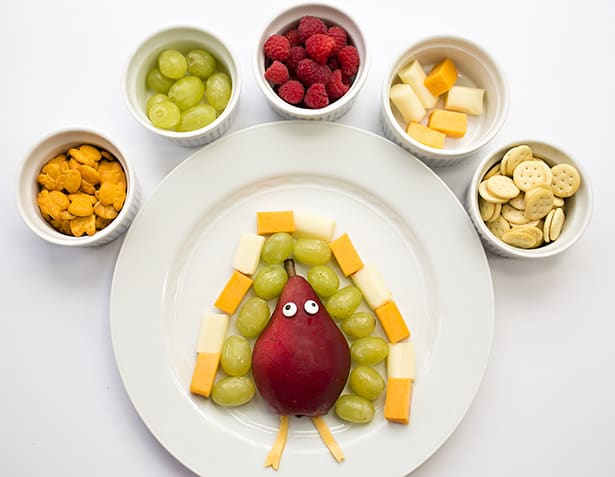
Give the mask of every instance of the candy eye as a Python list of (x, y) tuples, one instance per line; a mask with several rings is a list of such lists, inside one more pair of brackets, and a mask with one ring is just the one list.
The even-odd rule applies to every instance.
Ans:
[(290, 318), (295, 316), (297, 312), (297, 307), (295, 303), (291, 302), (287, 302), (282, 308), (282, 313), (285, 317)]
[(319, 307), (317, 303), (313, 300), (307, 300), (304, 304), (304, 308), (305, 312), (311, 315), (315, 314), (319, 311)]

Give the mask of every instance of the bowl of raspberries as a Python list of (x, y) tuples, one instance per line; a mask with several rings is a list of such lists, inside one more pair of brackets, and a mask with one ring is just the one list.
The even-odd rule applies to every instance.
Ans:
[(350, 110), (367, 77), (369, 58), (362, 32), (353, 19), (345, 13), (332, 6), (320, 4), (303, 4), (285, 10), (268, 23), (255, 47), (253, 66), (257, 83), (273, 109), (283, 118), (292, 119), (336, 120)]

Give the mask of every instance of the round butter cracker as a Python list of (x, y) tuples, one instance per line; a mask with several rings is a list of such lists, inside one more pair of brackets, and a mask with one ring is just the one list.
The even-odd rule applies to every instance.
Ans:
[(523, 161), (515, 167), (513, 174), (513, 180), (515, 185), (522, 191), (527, 192), (528, 190), (540, 185), (550, 185), (552, 180), (552, 173), (550, 167), (541, 160), (530, 160), (528, 161)]
[(551, 239), (549, 233), (554, 213), (555, 213), (555, 209), (552, 209), (547, 215), (544, 220), (543, 229), (543, 237), (545, 242), (547, 243), (551, 242)]
[(564, 199), (560, 197), (558, 197), (554, 195), (554, 207), (564, 207), (565, 203)]
[(485, 174), (483, 180), (486, 180), (496, 175), (500, 175), (501, 174), (500, 169), (500, 163), (498, 162)]
[(525, 161), (531, 160), (533, 156), (533, 152), (531, 148), (527, 145), (520, 145), (510, 149), (504, 156), (502, 160), (503, 168), (503, 174), (510, 176), (512, 176), (513, 172), (517, 165)]
[(486, 188), (490, 195), (500, 198), (508, 200), (518, 195), (520, 191), (511, 178), (506, 176), (496, 175), (486, 180)]
[(502, 199), (504, 198), (497, 197), (489, 193), (486, 187), (486, 181), (482, 181), (479, 185), (478, 191), (480, 196), (485, 200), (488, 202), (497, 203), (503, 203), (507, 202), (507, 199)]
[(502, 205), (501, 215), (512, 225), (522, 225), (526, 224), (531, 221), (525, 216), (524, 212), (513, 207), (508, 203)]
[(573, 166), (569, 164), (559, 164), (551, 168), (552, 176), (551, 184), (554, 194), (559, 197), (564, 198), (570, 197), (578, 191), (581, 183), (581, 178), (577, 169)]
[(513, 207), (519, 210), (525, 210), (525, 193), (521, 192), (517, 195), (517, 196), (509, 200), (509, 204)]
[(546, 188), (540, 187), (535, 187), (535, 188), (528, 190), (525, 195), (525, 205), (526, 207), (524, 213), (527, 218), (531, 220), (541, 219), (549, 213), (553, 207), (553, 192)]
[(520, 248), (527, 249), (535, 248), (540, 242), (539, 240), (536, 240), (536, 236), (532, 233), (528, 231), (523, 227), (518, 227), (510, 230), (502, 234), (501, 240), (510, 245), (516, 247)]
[(510, 224), (500, 215), (493, 221), (486, 224), (489, 230), (499, 239), (500, 239), (502, 235), (510, 230), (511, 228)]
[(498, 203), (489, 202), (485, 200), (481, 197), (479, 197), (479, 210), (482, 220), (486, 222), (492, 222), (500, 215), (502, 204)]
[(549, 236), (552, 241), (556, 240), (560, 235), (565, 219), (565, 215), (562, 208), (555, 209), (549, 229)]

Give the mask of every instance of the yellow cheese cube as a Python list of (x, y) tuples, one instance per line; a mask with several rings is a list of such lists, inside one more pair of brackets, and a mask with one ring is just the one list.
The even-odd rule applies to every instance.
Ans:
[(455, 64), (450, 58), (447, 58), (435, 65), (425, 79), (424, 84), (434, 95), (438, 96), (448, 91), (456, 82), (458, 75)]
[(262, 235), (271, 234), (281, 232), (293, 233), (296, 229), (293, 211), (263, 211), (261, 212), (257, 212), (257, 234)]
[(329, 244), (332, 252), (343, 274), (347, 277), (359, 270), (363, 267), (363, 263), (348, 235), (345, 233), (333, 241)]
[(230, 315), (233, 314), (254, 281), (250, 278), (237, 271), (234, 271), (231, 277), (218, 297), (214, 304), (219, 309)]
[(390, 342), (395, 343), (410, 336), (410, 332), (395, 302), (392, 300), (374, 310)]
[(199, 353), (197, 359), (190, 387), (190, 392), (194, 394), (200, 395), (208, 398), (214, 383), (220, 359), (220, 353)]
[(453, 137), (462, 137), (465, 135), (467, 128), (467, 114), (459, 112), (449, 111), (437, 109), (430, 114), (428, 125), (431, 128)]
[(435, 130), (416, 122), (411, 122), (408, 127), (407, 130), (408, 135), (419, 142), (430, 147), (441, 149), (443, 147), (446, 136), (444, 133)]
[(403, 378), (388, 378), (387, 381), (385, 402), (384, 411), (384, 417), (389, 421), (407, 425), (409, 422), (413, 382), (411, 379)]

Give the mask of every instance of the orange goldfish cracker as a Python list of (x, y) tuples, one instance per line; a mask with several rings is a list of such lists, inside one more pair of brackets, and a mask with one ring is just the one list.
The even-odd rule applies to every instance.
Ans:
[(228, 328), (229, 320), (229, 316), (225, 314), (205, 314), (201, 322), (200, 332), (196, 347), (197, 357), (190, 388), (191, 392), (205, 397), (209, 397), (214, 382), (218, 367), (224, 339)]
[(224, 288), (213, 305), (228, 314), (233, 314), (243, 298), (251, 286), (253, 281), (252, 279), (237, 271), (234, 271)]
[(446, 134), (452, 137), (462, 137), (465, 135), (467, 128), (467, 115), (464, 113), (437, 109), (432, 111), (429, 118), (428, 127)]
[(432, 94), (438, 96), (450, 90), (457, 80), (458, 74), (455, 64), (450, 58), (447, 58), (434, 66), (424, 81), (424, 85), (430, 90)]
[(343, 274), (347, 277), (350, 275), (363, 268), (363, 263), (348, 235), (345, 233), (333, 241), (329, 245), (334, 256)]
[(411, 341), (405, 341), (394, 344), (389, 344), (389, 352), (387, 358), (387, 382), (384, 415), (387, 420), (407, 425), (409, 422), (413, 383), (416, 376), (415, 351), (414, 347)]
[(74, 193), (78, 191), (80, 187), (82, 178), (81, 173), (78, 169), (67, 169), (63, 175), (63, 183), (64, 187), (68, 193)]
[(411, 122), (408, 126), (407, 131), (408, 135), (421, 143), (430, 147), (441, 149), (443, 148), (446, 136), (443, 132), (437, 131), (419, 123)]
[(76, 216), (83, 217), (91, 215), (93, 212), (93, 207), (90, 201), (83, 197), (77, 197), (72, 201), (68, 207), (68, 211), (72, 214)]
[(292, 233), (296, 231), (293, 211), (262, 211), (257, 213), (257, 234), (262, 235), (271, 234), (279, 232), (283, 232)]
[(71, 232), (76, 238), (85, 234), (89, 236), (93, 236), (96, 230), (95, 223), (95, 218), (94, 214), (84, 217), (77, 217), (70, 221), (70, 226)]
[(99, 217), (106, 219), (113, 219), (119, 214), (112, 205), (105, 205), (100, 202), (96, 202), (93, 208), (94, 213)]

